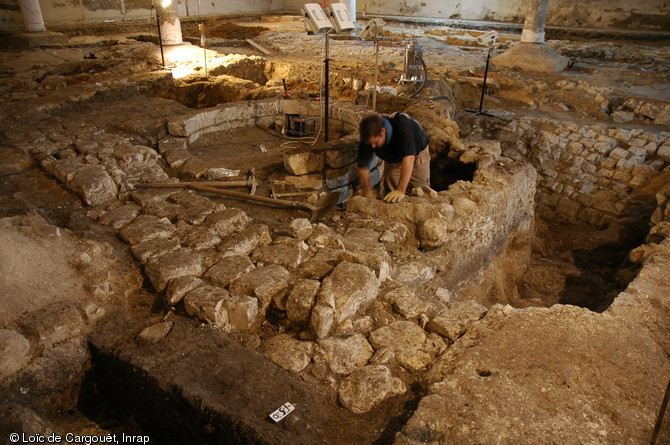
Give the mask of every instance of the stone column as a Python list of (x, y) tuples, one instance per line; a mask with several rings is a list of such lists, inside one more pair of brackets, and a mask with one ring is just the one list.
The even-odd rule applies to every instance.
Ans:
[(543, 43), (544, 41), (545, 34), (544, 30), (545, 26), (549, 0), (528, 0), (528, 7), (520, 42), (531, 43)]
[(351, 20), (355, 23), (356, 19), (356, 0), (340, 0), (340, 3), (345, 3), (349, 11)]
[(44, 32), (46, 29), (43, 19), (41, 8), (38, 0), (20, 0), (20, 7), (23, 17), (26, 29), (30, 32)]
[(164, 45), (179, 45), (183, 43), (181, 27), (175, 3), (175, 0), (157, 0), (155, 6), (159, 16), (161, 35), (161, 39)]

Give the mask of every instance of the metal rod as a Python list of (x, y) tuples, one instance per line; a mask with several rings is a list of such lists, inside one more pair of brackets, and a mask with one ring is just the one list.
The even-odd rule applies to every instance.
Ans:
[(483, 105), (486, 89), (487, 75), (488, 75), (490, 56), (491, 52), (491, 48), (489, 45), (486, 62), (484, 77), (481, 96), (479, 110), (480, 115), (482, 112)]
[(325, 67), (325, 104), (324, 141), (328, 143), (329, 125), (329, 36), (327, 31), (325, 34), (325, 61), (324, 59)]
[(163, 47), (161, 32), (160, 25), (160, 19), (159, 15), (158, 10), (157, 8), (154, 8), (156, 12), (157, 26), (158, 30), (159, 44), (161, 53), (162, 63), (163, 68), (165, 68), (165, 61)]
[(372, 97), (372, 110), (376, 112), (376, 97), (377, 93), (378, 75), (378, 57), (379, 47), (378, 40), (376, 36), (376, 26), (375, 28), (374, 46), (375, 48), (375, 66), (374, 81)]

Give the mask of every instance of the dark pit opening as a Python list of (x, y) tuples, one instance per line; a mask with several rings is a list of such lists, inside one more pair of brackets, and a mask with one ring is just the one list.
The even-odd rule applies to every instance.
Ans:
[(450, 185), (460, 181), (472, 181), (476, 170), (476, 164), (472, 163), (463, 163), (456, 159), (449, 156), (449, 151), (438, 153), (437, 157), (431, 160), (431, 188), (437, 191), (447, 190)]

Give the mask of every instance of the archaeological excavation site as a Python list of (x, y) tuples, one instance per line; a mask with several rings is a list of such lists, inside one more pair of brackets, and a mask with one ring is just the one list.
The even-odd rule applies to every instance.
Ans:
[(470, 2), (378, 0), (306, 3), (291, 0), (207, 1), (193, 0), (5, 0), (0, 9), (0, 444), (30, 443), (261, 444), (265, 445), (574, 444), (670, 444), (670, 29), (670, 5), (667, 1), (475, 0)]

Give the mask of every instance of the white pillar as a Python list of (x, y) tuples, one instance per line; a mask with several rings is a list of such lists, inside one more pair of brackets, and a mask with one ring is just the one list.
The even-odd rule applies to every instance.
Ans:
[(159, 16), (160, 26), (162, 41), (164, 45), (178, 45), (183, 43), (181, 27), (174, 0), (158, 0), (156, 6), (157, 12)]
[(528, 8), (521, 37), (521, 42), (528, 43), (543, 43), (545, 36), (545, 26), (549, 0), (528, 0)]
[(30, 32), (44, 32), (46, 29), (43, 19), (41, 8), (38, 0), (20, 0), (20, 7), (23, 17), (26, 29)]
[(356, 21), (356, 0), (340, 0), (340, 3), (345, 3), (349, 11), (351, 20), (354, 22)]

